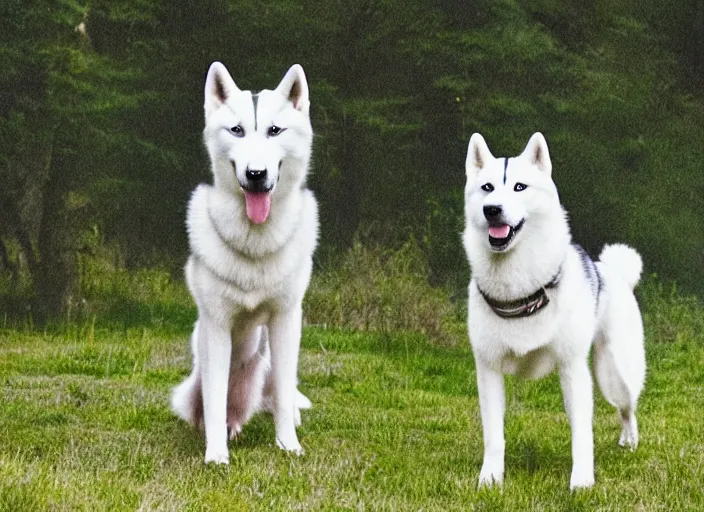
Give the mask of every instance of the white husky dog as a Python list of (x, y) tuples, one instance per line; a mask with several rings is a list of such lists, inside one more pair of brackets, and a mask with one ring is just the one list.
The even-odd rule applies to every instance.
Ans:
[(522, 154), (514, 158), (494, 158), (481, 135), (475, 133), (470, 139), (466, 164), (465, 216), (466, 224), (463, 240), (472, 271), (469, 287), (469, 335), (475, 359), (484, 444), (484, 457), (478, 485), (502, 484), (504, 476), (504, 424), (505, 401), (503, 374), (512, 374), (528, 378), (540, 378), (557, 368), (571, 430), (573, 467), (570, 484), (571, 489), (592, 486), (594, 482), (592, 418), (593, 414), (592, 380), (588, 366), (589, 350), (594, 347), (593, 361), (596, 378), (606, 399), (617, 408), (623, 426), (619, 444), (635, 448), (639, 442), (635, 413), (637, 401), (644, 384), (645, 362), (642, 320), (633, 290), (640, 277), (643, 262), (636, 251), (624, 245), (607, 245), (595, 263), (581, 247), (572, 243), (568, 223), (551, 176), (552, 167), (547, 144), (541, 133), (535, 133)]
[(302, 299), (309, 283), (318, 231), (317, 203), (305, 183), (312, 147), (308, 86), (302, 67), (292, 65), (277, 88), (256, 93), (239, 89), (224, 66), (216, 61), (209, 69), (205, 87), (205, 121), (204, 138), (212, 165), (214, 184), (197, 186), (189, 203), (187, 222), (191, 255), (185, 268), (188, 287), (196, 302), (199, 316), (191, 338), (194, 365), (191, 375), (173, 391), (172, 407), (176, 414), (192, 424), (204, 427), (206, 442), (205, 462), (229, 463), (228, 439), (238, 435), (252, 414), (265, 407), (273, 412), (278, 447), (300, 455), (303, 451), (295, 430), (300, 421), (299, 409), (311, 406), (307, 398), (297, 392), (297, 369), (302, 323)]

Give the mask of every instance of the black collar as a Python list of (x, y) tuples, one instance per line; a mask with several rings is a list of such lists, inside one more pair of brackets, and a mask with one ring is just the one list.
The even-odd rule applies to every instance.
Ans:
[(477, 286), (477, 288), (484, 299), (494, 312), (499, 316), (503, 318), (518, 318), (530, 316), (548, 305), (549, 299), (546, 293), (546, 289), (556, 288), (559, 283), (562, 270), (562, 265), (550, 282), (540, 288), (534, 293), (529, 296), (519, 299), (511, 301), (499, 301), (490, 297)]

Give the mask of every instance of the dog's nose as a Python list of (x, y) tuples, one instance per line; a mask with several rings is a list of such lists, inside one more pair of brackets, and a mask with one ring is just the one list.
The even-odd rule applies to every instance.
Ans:
[(267, 175), (266, 169), (262, 170), (257, 170), (247, 169), (245, 174), (247, 179), (254, 182), (258, 182), (264, 180)]
[(487, 220), (494, 220), (502, 214), (502, 210), (501, 206), (495, 205), (488, 205), (483, 207), (483, 211), (484, 215)]

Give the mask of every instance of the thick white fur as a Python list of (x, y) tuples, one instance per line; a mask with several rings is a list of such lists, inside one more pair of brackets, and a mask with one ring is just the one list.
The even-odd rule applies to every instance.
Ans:
[[(199, 317), (192, 335), (193, 369), (191, 375), (173, 391), (172, 408), (179, 417), (205, 429), (206, 446), (205, 461), (228, 464), (228, 433), (235, 437), (256, 410), (267, 409), (273, 413), (278, 447), (300, 455), (303, 451), (295, 432), (300, 420), (299, 409), (310, 407), (310, 401), (297, 391), (297, 368), (302, 318), (302, 300), (309, 282), (318, 232), (317, 202), (305, 185), (312, 143), (307, 82), (301, 66), (293, 65), (275, 91), (265, 90), (259, 93), (256, 121), (251, 92), (239, 90), (223, 65), (216, 62), (211, 65), (206, 81), (204, 139), (211, 159), (214, 185), (198, 185), (189, 203), (187, 221), (191, 255), (186, 266), (187, 283), (197, 305)], [(263, 224), (254, 224), (247, 218), (244, 196), (239, 184), (244, 181), (246, 168), (267, 169), (267, 179), (273, 183), (270, 214)], [(277, 137), (267, 136), (267, 129), (273, 124), (284, 129)], [(238, 138), (230, 130), (239, 124), (247, 135)]]
[[(577, 251), (571, 243), (569, 226), (551, 175), (552, 168), (546, 142), (542, 134), (536, 132), (521, 155), (509, 159), (504, 183), (504, 159), (494, 158), (480, 134), (474, 134), (470, 140), (466, 168), (465, 212), (466, 224), (463, 240), (472, 271), (469, 287), (469, 336), (475, 359), (484, 442), (484, 458), (478, 485), (502, 484), (504, 476), (504, 424), (505, 403), (503, 374), (513, 374), (529, 378), (540, 378), (557, 368), (572, 432), (573, 467), (570, 483), (572, 489), (592, 486), (594, 482), (592, 418), (593, 414), (592, 380), (588, 367), (589, 351), (594, 346), (594, 371), (601, 390), (607, 400), (617, 408), (623, 427), (619, 443), (634, 449), (639, 441), (634, 409), (645, 379), (645, 362), (642, 320), (633, 291), (643, 266), (637, 251), (623, 245), (606, 246), (596, 266), (604, 283), (597, 304)], [(498, 316), (488, 305), (478, 290), (499, 301), (510, 301), (529, 296), (550, 281), (560, 271), (559, 286), (545, 289), (550, 301), (545, 308), (528, 317), (507, 319)], [(492, 251), (488, 238), (488, 225), (483, 213), (483, 206), (501, 204), (509, 224), (515, 226), (523, 219), (523, 226), (505, 252)], [(524, 191), (514, 191), (517, 181), (528, 186)], [(495, 190), (487, 192), (480, 187), (490, 182)]]
[(613, 244), (604, 247), (599, 257), (599, 261), (616, 270), (619, 275), (624, 279), (630, 288), (635, 288), (639, 282), (642, 271), (642, 260), (639, 254), (624, 244)]

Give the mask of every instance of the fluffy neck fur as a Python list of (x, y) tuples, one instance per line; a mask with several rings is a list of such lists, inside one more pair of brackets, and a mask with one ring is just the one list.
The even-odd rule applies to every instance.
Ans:
[[(227, 245), (229, 249), (250, 258), (260, 258), (269, 256), (279, 251), (292, 237), (299, 226), (299, 222), (290, 222), (290, 218), (299, 219), (302, 206), (302, 196), (298, 194), (284, 194), (284, 190), (275, 190), (273, 194), (270, 214), (266, 222), (259, 225), (254, 224), (247, 218), (244, 198), (243, 194), (233, 194), (211, 186), (208, 190), (207, 209), (208, 220), (217, 234)], [(198, 236), (194, 231), (189, 229), (191, 236)]]
[[(465, 232), (465, 242), (472, 272), (472, 278), (485, 294), (497, 300), (506, 301), (519, 299), (530, 295), (553, 279), (564, 262), (571, 243), (571, 238), (565, 213), (560, 206), (544, 219), (527, 219), (521, 233), (514, 246), (507, 253), (496, 253), (490, 249), (486, 232), (471, 228)], [(542, 226), (550, 226), (550, 230), (539, 228)]]

